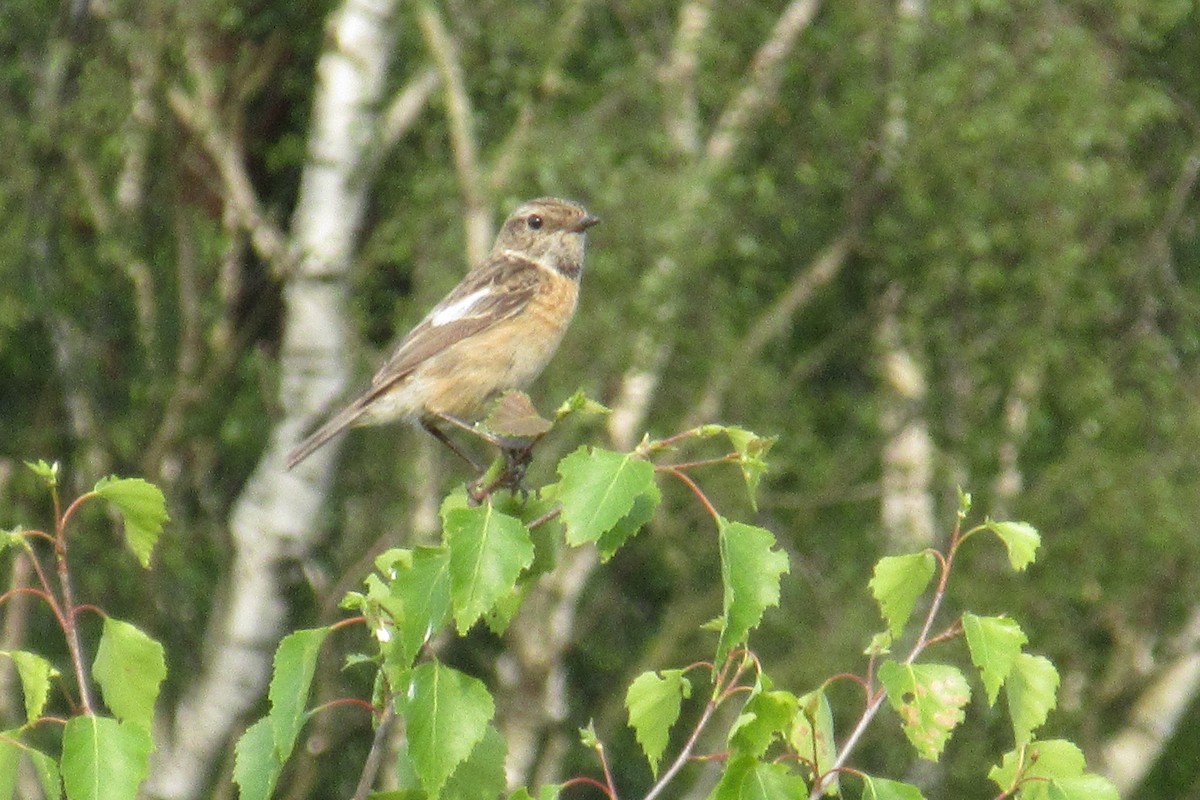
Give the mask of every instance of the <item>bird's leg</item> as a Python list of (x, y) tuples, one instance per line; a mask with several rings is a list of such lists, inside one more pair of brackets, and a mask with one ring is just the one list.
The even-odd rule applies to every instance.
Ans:
[[(479, 465), (472, 457), (463, 450), (444, 432), (431, 422), (427, 420), (422, 420), (421, 425), (427, 432), (474, 468), (478, 472), (483, 472), (484, 468)], [(448, 420), (460, 425), (466, 425), (460, 421), (447, 417), (442, 417)]]
[(493, 479), (484, 484), (490, 470), (483, 469), (456, 447), (442, 431), (428, 423), (423, 423), (427, 429), (440, 440), (473, 465), (481, 475), (468, 486), (468, 493), (475, 502), (480, 502), (499, 488), (506, 488), (514, 492), (525, 492), (521, 484), (532, 459), (532, 448), (534, 440), (524, 437), (506, 437), (486, 431), (450, 415), (438, 414), (439, 419), (467, 431), (500, 449), (504, 459), (504, 467)]

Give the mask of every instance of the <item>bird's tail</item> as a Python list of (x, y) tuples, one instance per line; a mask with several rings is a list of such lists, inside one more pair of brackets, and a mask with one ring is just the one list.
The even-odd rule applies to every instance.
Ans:
[(345, 408), (321, 426), (288, 454), (287, 461), (287, 469), (291, 469), (335, 436), (354, 423), (364, 412), (365, 408), (361, 402), (355, 402)]

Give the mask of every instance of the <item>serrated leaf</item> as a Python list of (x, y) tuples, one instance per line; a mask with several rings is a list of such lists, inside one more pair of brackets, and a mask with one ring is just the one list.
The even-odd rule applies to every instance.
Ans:
[(1000, 764), (992, 767), (987, 776), (1004, 792), (1013, 792), (1020, 781), (1044, 781), (1052, 779), (1068, 779), (1083, 776), (1086, 763), (1084, 754), (1074, 743), (1064, 740), (1034, 741), (1007, 753), (1003, 757)]
[(1049, 713), (1056, 706), (1056, 694), (1060, 679), (1056, 668), (1047, 658), (1022, 653), (1016, 660), (1005, 684), (1005, 689), (1016, 745), (1027, 744), (1032, 738), (1032, 732), (1044, 723)]
[(49, 755), (33, 749), (26, 749), (25, 754), (32, 763), (44, 796), (48, 800), (61, 800), (63, 791), (62, 781), (57, 760)]
[(988, 520), (985, 524), (987, 528), (996, 534), (1006, 546), (1011, 566), (1015, 571), (1022, 571), (1035, 560), (1037, 548), (1040, 544), (1040, 536), (1035, 528), (1027, 523), (1006, 521), (1002, 522)]
[(1097, 774), (1087, 774), (1072, 778), (1053, 779), (1046, 784), (1046, 794), (1048, 800), (1120, 800), (1120, 796), (1116, 786), (1107, 779)]
[(64, 728), (61, 769), (67, 797), (71, 800), (136, 800), (139, 786), (147, 775), (152, 744), (149, 733), (141, 727), (110, 718), (91, 715), (79, 715), (68, 720)]
[(883, 557), (876, 565), (869, 586), (892, 636), (899, 637), (913, 611), (917, 600), (925, 591), (934, 573), (935, 561), (931, 553), (916, 553), (903, 555)]
[(654, 482), (654, 467), (649, 463), (631, 454), (582, 447), (559, 462), (559, 498), (562, 505), (562, 517), (567, 529), (567, 542), (573, 546), (596, 541), (615, 526), (630, 513), (638, 496), (650, 492)]
[(51, 678), (61, 674), (48, 660), (37, 654), (25, 651), (0, 651), (0, 654), (6, 655), (15, 662), (22, 685), (27, 721), (32, 722), (41, 716), (47, 701)]
[(807, 786), (804, 780), (789, 769), (786, 763), (763, 763), (749, 755), (743, 754), (730, 758), (718, 784), (709, 796), (709, 800), (793, 800), (807, 796)]
[(905, 783), (879, 778), (875, 778), (864, 774), (862, 776), (864, 783), (862, 796), (863, 800), (924, 800), (923, 795), (917, 787)]
[[(543, 784), (539, 789), (538, 796), (538, 800), (556, 800), (560, 795), (562, 784)], [(509, 795), (508, 800), (532, 800), (532, 797), (526, 788), (520, 787)]]
[(745, 642), (751, 630), (758, 626), (767, 607), (778, 605), (780, 594), (780, 577), (790, 569), (787, 554), (774, 549), (776, 541), (772, 533), (764, 528), (719, 518), (719, 543), (723, 588), (723, 625), (718, 644), (716, 662), (722, 662), (731, 650)]
[(57, 485), (58, 476), (60, 468), (60, 464), (56, 461), (51, 464), (42, 459), (35, 461), (24, 461), (25, 466), (31, 470), (34, 474), (43, 480), (52, 487)]
[(307, 718), (306, 705), (321, 645), (329, 632), (328, 626), (322, 628), (298, 630), (284, 637), (276, 651), (268, 696), (271, 706), (269, 715), (276, 757), (283, 764), (290, 756), (300, 731)]
[(553, 427), (551, 421), (541, 417), (528, 395), (518, 390), (508, 390), (495, 400), (487, 415), (480, 425), (486, 431), (500, 436), (524, 440), (536, 441)]
[(579, 729), (580, 742), (585, 747), (592, 749), (597, 749), (600, 745), (600, 741), (595, 731), (594, 720), (589, 720), (587, 725)]
[(761, 758), (776, 739), (784, 739), (791, 733), (798, 712), (799, 702), (795, 695), (787, 691), (764, 689), (753, 691), (730, 730), (728, 740), (732, 749)]
[(153, 719), (154, 707), (161, 685), (167, 673), (162, 645), (131, 624), (106, 616), (93, 667), (93, 674), (102, 691), (105, 703), (119, 720), (135, 724), (149, 731)]
[(430, 796), (437, 796), (448, 778), (460, 764), (464, 762), (484, 736), (494, 713), (494, 701), (482, 682), (435, 661), (414, 668), (405, 703), (410, 759), (422, 785)]
[(887, 690), (890, 703), (900, 716), (905, 735), (921, 757), (936, 761), (952, 731), (964, 718), (963, 708), (970, 699), (970, 688), (961, 671), (952, 666), (933, 664), (903, 664), (893, 661), (885, 661), (879, 669), (879, 679)]
[(236, 744), (233, 777), (239, 788), (239, 800), (270, 800), (282, 770), (282, 762), (276, 751), (272, 724), (269, 717), (264, 717), (246, 730)]
[(165, 522), (169, 520), (163, 494), (155, 485), (138, 478), (123, 479), (109, 476), (96, 483), (93, 492), (115, 505), (123, 518), (126, 542), (144, 568), (148, 568), (151, 556)]
[[(824, 689), (819, 689), (799, 697), (797, 711), (788, 739), (792, 748), (801, 758), (814, 767), (817, 774), (826, 773), (835, 762), (837, 755), (832, 710)], [(827, 777), (824, 794), (835, 796), (839, 794), (839, 776), (835, 773)]]
[(602, 535), (596, 543), (602, 562), (606, 562), (633, 536), (652, 519), (657, 508), (661, 501), (661, 493), (657, 485), (651, 483), (648, 490), (636, 496), (631, 510), (610, 529)]
[(762, 476), (766, 473), (768, 466), (765, 460), (766, 455), (777, 441), (778, 437), (763, 437), (751, 431), (735, 426), (726, 426), (724, 430), (739, 457), (738, 463), (743, 475), (752, 508), (757, 511), (757, 492)]
[(14, 797), (21, 748), (12, 732), (0, 732), (0, 800), (10, 800)]
[(465, 634), (475, 622), (512, 591), (521, 572), (533, 562), (534, 551), (528, 529), (520, 520), (497, 511), (490, 502), (473, 508), (458, 508), (447, 511), (443, 517), (446, 545), (449, 551), (450, 595), (459, 634)]
[(966, 612), (962, 617), (963, 626), (973, 664), (978, 668), (987, 696), (989, 705), (994, 705), (1000, 688), (1009, 674), (1023, 646), (1029, 640), (1015, 621), (1004, 617), (980, 617)]
[(653, 774), (656, 779), (661, 758), (669, 741), (669, 733), (679, 716), (682, 700), (690, 696), (692, 686), (682, 670), (675, 669), (658, 672), (644, 672), (632, 682), (626, 694), (625, 703), (629, 717), (629, 724), (634, 730), (636, 738), (649, 762)]
[(439, 796), (439, 800), (495, 800), (502, 795), (506, 787), (505, 763), (506, 753), (506, 741), (493, 725), (488, 725), (482, 739), (473, 749), (467, 759), (452, 772)]
[(570, 414), (581, 413), (588, 415), (603, 415), (611, 413), (610, 409), (602, 404), (588, 397), (582, 389), (578, 389), (574, 394), (561, 404), (555, 412), (555, 422)]
[(389, 585), (389, 594), (398, 608), (393, 621), (396, 631), (394, 646), (388, 649), (385, 658), (394, 661), (393, 668), (407, 670), (428, 640), (444, 625), (449, 616), (450, 606), (450, 556), (446, 548), (424, 548), (414, 550), (408, 566), (396, 565), (396, 578)]

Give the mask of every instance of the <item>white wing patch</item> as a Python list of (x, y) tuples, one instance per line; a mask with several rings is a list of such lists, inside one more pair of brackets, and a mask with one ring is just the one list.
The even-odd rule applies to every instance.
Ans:
[(429, 322), (432, 327), (439, 327), (459, 320), (468, 316), (470, 311), (484, 298), (492, 293), (492, 287), (486, 287), (475, 291), (458, 300), (443, 307), (437, 309), (430, 315)]

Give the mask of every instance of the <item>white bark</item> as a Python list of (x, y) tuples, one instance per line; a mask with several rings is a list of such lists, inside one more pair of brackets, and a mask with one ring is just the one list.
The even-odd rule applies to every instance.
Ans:
[(346, 324), (344, 275), (351, 260), (366, 201), (367, 181), (362, 169), (375, 136), (376, 118), (392, 49), (394, 0), (347, 0), (328, 20), (328, 45), (319, 62), (308, 159), (292, 224), (281, 371), (280, 400), (286, 414), (271, 433), (268, 447), (233, 509), (230, 526), (235, 551), (233, 565), (211, 628), (203, 673), (178, 706), (169, 736), (164, 735), (147, 791), (160, 797), (196, 798), (231, 736), (239, 734), (245, 712), (261, 698), (269, 678), (273, 651), (285, 631), (287, 609), (279, 574), (287, 563), (305, 558), (319, 534), (315, 524), (331, 478), (337, 445), (326, 446), (292, 473), (284, 472), (284, 456), (300, 440), (311, 419), (342, 391), (347, 379), (350, 338)]
[(1116, 785), (1119, 796), (1131, 796), (1155, 764), (1176, 732), (1185, 713), (1200, 693), (1200, 606), (1193, 610), (1189, 624), (1173, 649), (1177, 653), (1141, 693), (1131, 709), (1125, 726), (1105, 743), (1102, 750), (1101, 770)]
[(934, 540), (934, 505), (931, 490), (933, 475), (934, 445), (924, 414), (924, 401), (927, 389), (923, 370), (903, 343), (898, 321), (898, 296), (888, 301), (878, 334), (884, 386), (881, 423), (886, 439), (882, 453), (881, 502), (881, 523), (893, 549), (904, 550), (929, 546)]

